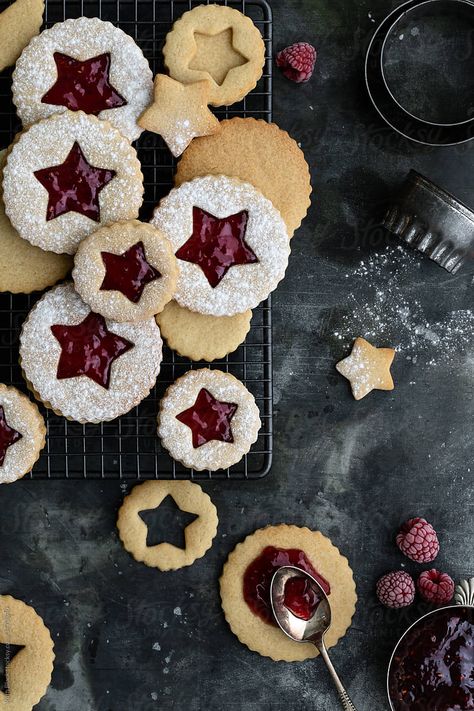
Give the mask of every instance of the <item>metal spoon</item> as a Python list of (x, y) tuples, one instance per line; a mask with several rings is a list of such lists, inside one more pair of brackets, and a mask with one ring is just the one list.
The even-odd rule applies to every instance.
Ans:
[[(316, 646), (327, 666), (338, 692), (342, 706), (345, 711), (356, 711), (355, 707), (337, 674), (328, 655), (324, 640), (324, 636), (331, 624), (331, 608), (327, 597), (324, 591), (317, 581), (308, 573), (294, 566), (282, 566), (274, 573), (271, 583), (270, 596), (273, 613), (278, 624), (284, 633), (293, 640), (297, 642), (311, 642)], [(320, 600), (311, 618), (306, 621), (293, 614), (284, 604), (285, 588), (288, 580), (295, 577), (299, 577), (307, 579)]]

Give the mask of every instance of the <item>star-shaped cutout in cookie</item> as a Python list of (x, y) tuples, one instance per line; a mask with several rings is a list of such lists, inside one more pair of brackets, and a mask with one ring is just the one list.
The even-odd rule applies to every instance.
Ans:
[(35, 177), (48, 192), (49, 196), (46, 219), (48, 221), (71, 211), (84, 215), (97, 222), (100, 222), (100, 212), (99, 195), (101, 191), (116, 175), (115, 171), (92, 166), (85, 156), (78, 142), (75, 142), (64, 162), (58, 165), (38, 170), (34, 172)]
[(395, 350), (390, 348), (376, 348), (363, 338), (359, 337), (355, 341), (350, 356), (337, 363), (336, 368), (340, 373), (350, 381), (354, 399), (360, 400), (373, 390), (394, 390), (394, 385), (390, 370), (395, 354)]
[(57, 72), (57, 80), (41, 99), (41, 103), (62, 106), (74, 111), (81, 110), (89, 114), (97, 115), (103, 110), (117, 108), (127, 104), (126, 100), (117, 92), (110, 82), (109, 73), (110, 73), (111, 57), (109, 53), (102, 54), (84, 61), (80, 61), (56, 51), (53, 56), (56, 64)]
[(100, 289), (105, 291), (114, 290), (119, 291), (133, 303), (139, 302), (146, 285), (161, 277), (161, 273), (147, 261), (143, 242), (140, 241), (121, 254), (118, 255), (110, 252), (100, 252), (106, 271)]
[(148, 530), (146, 544), (149, 547), (158, 545), (165, 542), (184, 550), (186, 548), (185, 533), (186, 528), (195, 520), (198, 518), (198, 515), (181, 510), (176, 504), (171, 495), (167, 495), (157, 508), (140, 511), (139, 515), (146, 525)]
[(222, 280), (229, 269), (236, 265), (243, 265), (257, 263), (258, 258), (245, 240), (248, 218), (248, 214), (245, 210), (223, 218), (218, 218), (200, 208), (193, 206), (193, 232), (190, 238), (176, 251), (176, 258), (198, 265), (204, 273), (211, 287), (215, 288)]
[(0, 692), (4, 694), (9, 694), (8, 673), (8, 667), (18, 653), (25, 648), (23, 647), (25, 646), (6, 643), (0, 643)]
[(7, 451), (7, 449), (22, 438), (22, 434), (8, 425), (3, 406), (0, 406), (0, 466), (2, 466), (4, 462)]
[(225, 80), (229, 71), (236, 67), (242, 66), (248, 62), (247, 58), (234, 48), (233, 41), (233, 32), (232, 27), (214, 35), (210, 35), (197, 32), (194, 33), (194, 39), (196, 46), (195, 54), (189, 63), (189, 69), (206, 72), (210, 75), (217, 85), (221, 86)]
[(142, 128), (161, 135), (175, 157), (180, 156), (194, 137), (210, 135), (216, 132), (221, 124), (208, 107), (208, 102), (211, 86), (208, 80), (199, 81), (191, 84), (185, 85), (165, 75), (156, 75), (154, 82), (154, 101), (139, 118), (138, 123)]
[(231, 421), (238, 408), (237, 404), (219, 401), (206, 389), (202, 388), (199, 393), (194, 404), (189, 408), (175, 416), (178, 420), (189, 427), (192, 432), (193, 447), (197, 448), (211, 441), (217, 441), (229, 443), (234, 442), (231, 426)]
[(116, 359), (135, 346), (132, 342), (109, 331), (104, 317), (91, 311), (82, 322), (76, 325), (51, 325), (51, 331), (60, 344), (61, 352), (57, 368), (57, 379), (66, 379), (84, 375), (106, 389), (109, 389), (112, 365)]

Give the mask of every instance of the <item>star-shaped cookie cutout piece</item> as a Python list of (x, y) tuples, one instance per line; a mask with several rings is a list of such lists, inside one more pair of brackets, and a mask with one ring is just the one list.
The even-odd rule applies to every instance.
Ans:
[(233, 40), (233, 29), (229, 28), (213, 35), (196, 32), (194, 34), (194, 41), (196, 45), (196, 50), (194, 55), (189, 64), (189, 69), (194, 70), (207, 72), (219, 87), (223, 84), (230, 70), (248, 63), (248, 58), (243, 55), (234, 47)]
[(138, 123), (141, 128), (161, 135), (175, 157), (179, 157), (194, 138), (214, 134), (219, 128), (219, 121), (207, 106), (211, 88), (209, 80), (205, 80), (185, 85), (165, 75), (158, 74), (154, 81), (154, 101), (139, 118)]
[(360, 400), (375, 389), (388, 391), (394, 389), (394, 383), (390, 372), (390, 368), (395, 355), (395, 350), (391, 348), (376, 348), (363, 338), (357, 337), (355, 341), (350, 355), (336, 364), (336, 370), (349, 380), (354, 398)]

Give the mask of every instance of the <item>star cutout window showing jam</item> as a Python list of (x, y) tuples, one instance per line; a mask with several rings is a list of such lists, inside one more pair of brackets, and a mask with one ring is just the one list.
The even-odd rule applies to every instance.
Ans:
[(134, 347), (133, 343), (111, 332), (107, 328), (105, 320), (101, 315), (90, 312), (86, 318), (78, 325), (51, 325), (51, 331), (62, 347), (57, 369), (57, 378), (61, 380), (85, 375), (99, 385), (107, 389), (109, 388), (113, 362), (122, 355)]
[(69, 212), (77, 212), (97, 222), (100, 222), (100, 212), (99, 195), (101, 191), (116, 175), (115, 171), (91, 166), (79, 145), (76, 141), (62, 164), (38, 170), (34, 172), (35, 177), (48, 192), (49, 197), (46, 215), (46, 220), (49, 221)]
[(0, 693), (9, 694), (8, 675), (8, 667), (18, 653), (25, 648), (24, 646), (18, 645), (0, 643)]
[(185, 529), (199, 516), (181, 510), (176, 504), (171, 495), (167, 495), (157, 508), (144, 510), (138, 513), (140, 517), (146, 525), (148, 530), (146, 544), (149, 547), (155, 546), (165, 542), (183, 550), (186, 548), (185, 533)]
[[(195, 54), (189, 64), (189, 69), (206, 72), (210, 75), (217, 85), (221, 86), (224, 82), (229, 71), (234, 68), (241, 66), (247, 63), (248, 59), (234, 48), (233, 43), (233, 32), (232, 28), (228, 28), (217, 34), (213, 35), (209, 35), (197, 32), (194, 33), (194, 39), (196, 46)], [(226, 58), (226, 61), (216, 61), (216, 57)]]
[(257, 256), (245, 241), (245, 237), (248, 220), (248, 213), (244, 211), (222, 218), (218, 218), (198, 207), (193, 207), (193, 232), (191, 236), (179, 249), (176, 253), (177, 258), (197, 265), (202, 269), (212, 289), (218, 286), (230, 268), (236, 265), (254, 264), (258, 262)]
[(238, 408), (237, 404), (218, 401), (207, 389), (201, 389), (193, 406), (182, 412), (176, 416), (178, 420), (189, 427), (192, 432), (192, 437), (193, 447), (197, 448), (211, 441), (219, 441), (229, 443), (234, 442), (231, 426), (231, 421)]
[(81, 110), (89, 114), (97, 115), (103, 110), (117, 108), (127, 104), (126, 100), (117, 92), (110, 82), (109, 76), (111, 63), (111, 57), (109, 53), (102, 54), (84, 61), (80, 61), (56, 51), (53, 56), (56, 64), (57, 78), (54, 84), (41, 99), (42, 103), (63, 106), (74, 111)]
[[(330, 585), (315, 569), (304, 552), (298, 549), (282, 549), (267, 545), (263, 550), (260, 555), (251, 562), (245, 571), (243, 583), (243, 593), (245, 601), (252, 611), (265, 622), (276, 625), (271, 607), (270, 592), (272, 577), (276, 570), (283, 566), (295, 566), (312, 575), (321, 586), (326, 594), (330, 595)], [(304, 594), (305, 591), (291, 585), (287, 592), (285, 588), (285, 604), (295, 614), (303, 612), (311, 617), (309, 606), (315, 602), (312, 598), (304, 600), (294, 598), (297, 593)]]
[(108, 252), (100, 252), (106, 272), (100, 290), (104, 291), (115, 290), (119, 291), (133, 303), (138, 303), (146, 285), (161, 277), (160, 272), (153, 267), (147, 260), (143, 243), (140, 241), (120, 255)]
[(3, 406), (0, 406), (0, 466), (2, 466), (4, 462), (8, 448), (18, 441), (22, 438), (22, 434), (17, 431), (8, 425)]

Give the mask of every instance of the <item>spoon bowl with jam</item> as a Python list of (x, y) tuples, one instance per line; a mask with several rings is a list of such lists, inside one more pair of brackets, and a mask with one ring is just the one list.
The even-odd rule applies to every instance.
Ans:
[(331, 624), (331, 608), (325, 591), (319, 582), (309, 573), (295, 566), (288, 565), (278, 568), (272, 577), (270, 591), (270, 597), (273, 614), (278, 625), (287, 636), (296, 642), (306, 642), (313, 643), (317, 648), (325, 662), (337, 689), (342, 706), (345, 711), (357, 711), (348, 695), (329, 657), (324, 640), (325, 635)]

